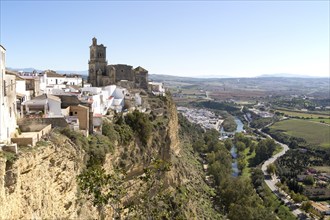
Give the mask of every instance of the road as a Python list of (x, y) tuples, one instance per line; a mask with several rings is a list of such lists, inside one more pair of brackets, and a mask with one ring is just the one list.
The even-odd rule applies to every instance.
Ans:
[[(284, 155), (289, 149), (289, 147), (285, 144), (281, 143), (274, 139), (268, 134), (261, 131), (261, 129), (258, 129), (259, 132), (269, 138), (272, 139), (278, 144), (282, 146), (282, 150), (278, 153), (267, 160), (262, 164), (262, 171), (264, 174), (265, 178), (265, 182), (267, 185), (271, 190), (279, 199), (283, 201), (286, 206), (290, 209), (294, 216), (295, 216), (299, 219), (310, 219), (306, 213), (298, 208), (294, 207), (293, 208), (294, 201), (289, 197), (287, 193), (286, 193), (281, 190), (279, 190), (275, 183), (279, 182), (279, 178), (275, 175), (270, 179), (268, 179), (269, 175), (267, 172), (267, 166), (275, 162), (275, 160)], [(249, 128), (250, 121), (247, 116), (248, 115), (244, 114), (244, 118), (248, 121), (248, 124)], [(269, 124), (264, 127), (270, 127), (273, 123), (273, 122)], [(241, 113), (243, 109), (244, 108), (241, 108)], [(283, 118), (286, 119), (288, 118)]]
[[(293, 214), (298, 218), (300, 217), (298, 216), (304, 215), (304, 212), (302, 211), (298, 208), (290, 208), (290, 204), (294, 204), (294, 201), (290, 198), (288, 196), (285, 192), (281, 191), (282, 197), (279, 192), (280, 191), (276, 185), (277, 182), (279, 181), (277, 176), (275, 175), (270, 179), (265, 178), (265, 182), (267, 185), (276, 196), (282, 200), (290, 209)], [(286, 153), (289, 149), (289, 147), (285, 144), (279, 142), (274, 139), (269, 135), (263, 132), (262, 132), (260, 128), (258, 131), (270, 138), (274, 140), (277, 144), (279, 144), (283, 147), (282, 151), (281, 151), (272, 157), (267, 160), (262, 164), (262, 168), (261, 168), (265, 176), (265, 177), (270, 175), (267, 172), (267, 166), (270, 164), (274, 163), (276, 159), (277, 159)]]

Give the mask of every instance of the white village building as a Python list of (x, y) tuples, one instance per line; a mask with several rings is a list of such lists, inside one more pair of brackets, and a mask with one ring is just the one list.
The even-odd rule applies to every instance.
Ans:
[(0, 112), (0, 143), (9, 143), (11, 142), (10, 138), (15, 134), (17, 125), (16, 118), (16, 83), (15, 81), (16, 75), (6, 74), (5, 68), (5, 64), (6, 60), (5, 55), (6, 51), (4, 47), (0, 45), (1, 55), (0, 59), (1, 63), (0, 68), (1, 66), (0, 73)]

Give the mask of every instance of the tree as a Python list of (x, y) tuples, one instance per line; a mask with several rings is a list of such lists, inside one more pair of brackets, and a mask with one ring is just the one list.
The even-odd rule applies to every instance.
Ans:
[(201, 139), (196, 140), (195, 142), (193, 142), (192, 146), (195, 151), (200, 152), (204, 152), (205, 149), (205, 145), (203, 140)]
[(255, 151), (256, 151), (256, 155), (254, 159), (254, 162), (256, 165), (267, 159), (271, 157), (276, 148), (276, 144), (274, 140), (269, 138), (259, 141), (259, 142)]
[(256, 189), (261, 186), (264, 180), (264, 175), (261, 169), (255, 168), (253, 170), (252, 168), (251, 175), (251, 179), (252, 183)]
[(255, 151), (256, 147), (256, 144), (252, 142), (249, 147), (249, 153), (251, 154)]
[(105, 170), (99, 166), (95, 166), (86, 170), (78, 176), (78, 184), (80, 188), (88, 197), (92, 201), (94, 206), (98, 208), (101, 218), (104, 218), (104, 214), (103, 211), (106, 205), (110, 204), (114, 211), (113, 219), (120, 218), (121, 207), (120, 209), (120, 201), (126, 193), (123, 186), (123, 182), (125, 174), (119, 170), (114, 170), (114, 174), (106, 174)]
[(219, 200), (219, 206), (223, 208), (224, 212), (228, 214), (228, 219), (238, 220), (245, 219), (249, 220), (256, 219), (260, 220), (265, 219), (276, 219), (274, 215), (265, 209), (259, 197), (256, 193), (248, 179), (234, 178), (229, 178), (220, 185)]
[(126, 207), (130, 210), (135, 210), (135, 216), (128, 216), (128, 220), (131, 217), (139, 217), (143, 216), (147, 219), (171, 219), (174, 217), (171, 215), (180, 215), (180, 210), (177, 210), (176, 203), (180, 201), (176, 201), (169, 191), (166, 191), (162, 178), (164, 176), (165, 172), (170, 171), (172, 164), (169, 162), (159, 159), (154, 159), (148, 167), (144, 168), (144, 172), (139, 178), (142, 182), (140, 185), (140, 190), (135, 194)]
[(297, 140), (291, 138), (290, 141), (291, 139), (289, 146), (291, 149), (294, 149), (298, 147), (298, 143)]
[(246, 147), (244, 143), (240, 141), (237, 141), (236, 143), (236, 147), (239, 152), (240, 152), (244, 151)]
[(207, 161), (208, 163), (212, 163), (216, 160), (214, 151), (212, 151), (212, 152), (207, 154)]
[(276, 166), (272, 163), (273, 164), (269, 164), (267, 167), (267, 173), (272, 174), (270, 175), (275, 175), (277, 171)]
[(226, 139), (224, 143), (227, 150), (230, 151), (233, 145), (232, 140), (230, 139)]
[(238, 168), (241, 172), (247, 165), (247, 162), (244, 157), (240, 157), (238, 160)]
[(152, 129), (152, 125), (147, 114), (142, 113), (137, 110), (136, 110), (132, 112), (134, 113), (130, 113), (125, 117), (125, 121), (139, 137), (142, 143), (146, 145), (151, 135)]
[(313, 185), (315, 181), (313, 176), (311, 175), (309, 175), (304, 178), (304, 183), (307, 185)]
[(309, 212), (309, 211), (312, 207), (312, 205), (310, 201), (305, 201), (307, 202), (303, 202), (301, 205), (301, 209), (307, 212)]
[[(113, 219), (120, 219), (124, 208), (128, 208), (130, 210), (134, 210), (140, 216), (145, 216), (149, 219), (161, 219), (171, 213), (175, 213), (179, 216), (179, 211), (175, 210), (177, 207), (173, 204), (176, 204), (175, 198), (168, 192), (164, 190), (162, 179), (166, 171), (169, 171), (172, 165), (171, 163), (160, 159), (155, 159), (143, 170), (143, 174), (139, 176), (137, 181), (134, 183), (141, 183), (139, 189), (140, 189), (128, 203), (125, 207), (121, 203), (123, 198), (127, 195), (126, 191), (127, 189), (124, 184), (126, 175), (124, 171), (116, 169), (110, 174), (107, 174), (101, 166), (95, 166), (88, 169), (81, 173), (78, 177), (78, 185), (87, 198), (92, 201), (94, 206), (98, 208), (101, 219), (104, 219), (104, 210), (107, 205), (110, 205), (114, 211)], [(169, 217), (165, 219), (171, 219), (171, 215)]]

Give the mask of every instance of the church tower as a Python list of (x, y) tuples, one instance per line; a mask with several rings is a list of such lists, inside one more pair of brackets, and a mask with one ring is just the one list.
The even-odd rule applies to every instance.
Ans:
[(106, 75), (107, 64), (106, 55), (106, 48), (103, 44), (99, 45), (97, 45), (97, 39), (94, 37), (92, 40), (92, 44), (90, 47), (90, 59), (88, 63), (89, 64), (88, 81), (88, 82), (92, 84), (93, 87), (97, 87), (102, 86), (102, 76)]

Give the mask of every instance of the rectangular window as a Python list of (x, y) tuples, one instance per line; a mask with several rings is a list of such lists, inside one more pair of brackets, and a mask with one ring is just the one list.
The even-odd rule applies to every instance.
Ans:
[(10, 117), (12, 117), (12, 108), (10, 107), (9, 109)]
[(3, 86), (4, 91), (3, 92), (5, 97), (6, 95), (6, 81), (4, 79)]

